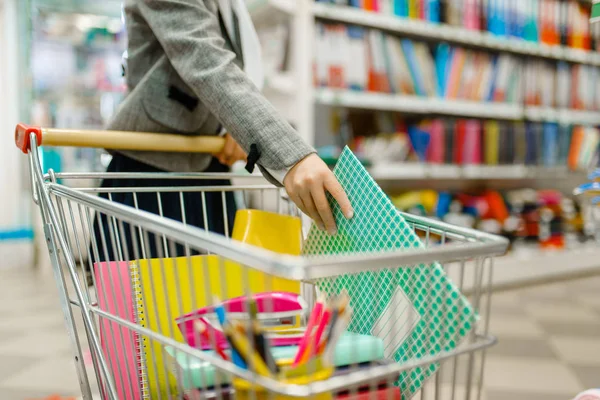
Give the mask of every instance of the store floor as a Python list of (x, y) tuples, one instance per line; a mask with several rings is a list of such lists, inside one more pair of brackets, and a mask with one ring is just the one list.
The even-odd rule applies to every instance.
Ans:
[[(596, 277), (494, 294), (491, 329), (499, 338), (499, 344), (488, 352), (485, 374), (483, 400), (568, 400), (584, 389), (600, 386), (600, 277)], [(0, 263), (0, 345), (0, 400), (44, 399), (51, 395), (78, 396), (79, 389), (67, 334), (65, 329), (52, 274), (46, 269), (36, 271), (26, 268), (3, 270)], [(446, 387), (449, 379), (444, 378)]]

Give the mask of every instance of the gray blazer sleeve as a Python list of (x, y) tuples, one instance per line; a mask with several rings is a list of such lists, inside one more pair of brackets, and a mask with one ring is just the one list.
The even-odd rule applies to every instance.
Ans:
[(141, 14), (153, 31), (175, 70), (212, 114), (216, 116), (243, 148), (248, 152), (252, 143), (256, 144), (261, 154), (258, 164), (271, 169), (280, 170), (294, 165), (314, 150), (301, 139), (290, 125), (264, 97), (242, 70), (234, 62), (235, 54), (225, 48), (225, 41), (221, 35), (217, 16), (207, 8), (204, 0), (142, 0), (138, 3)]

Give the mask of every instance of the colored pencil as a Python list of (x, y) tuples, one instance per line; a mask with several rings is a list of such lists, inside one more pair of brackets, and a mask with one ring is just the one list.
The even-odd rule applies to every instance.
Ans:
[(293, 366), (297, 366), (300, 361), (305, 353), (314, 329), (321, 318), (322, 313), (325, 300), (324, 296), (320, 295), (317, 300), (314, 306), (309, 319), (304, 335), (299, 344), (298, 351), (294, 359)]

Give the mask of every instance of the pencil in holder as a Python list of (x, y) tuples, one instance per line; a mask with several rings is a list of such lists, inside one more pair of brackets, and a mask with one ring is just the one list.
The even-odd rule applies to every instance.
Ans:
[[(277, 378), (281, 383), (292, 385), (308, 385), (314, 382), (326, 380), (330, 378), (334, 371), (334, 367), (325, 367), (320, 360), (314, 359), (309, 362), (296, 367), (292, 367), (293, 360), (278, 360), (277, 363), (281, 370)], [(285, 395), (270, 392), (265, 388), (255, 383), (239, 378), (234, 378), (232, 383), (235, 390), (236, 399), (243, 400), (297, 400), (299, 397)], [(302, 397), (303, 399), (318, 400), (332, 400), (333, 396), (331, 392), (326, 392)]]

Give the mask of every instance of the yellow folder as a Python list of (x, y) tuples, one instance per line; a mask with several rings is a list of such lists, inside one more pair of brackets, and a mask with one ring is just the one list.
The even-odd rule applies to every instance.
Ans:
[[(268, 291), (281, 291), (300, 293), (300, 283), (274, 277), (214, 255), (188, 257), (186, 258), (141, 260), (132, 264), (132, 280), (140, 284), (136, 285), (137, 313), (138, 319), (144, 327), (183, 343), (184, 339), (176, 324), (175, 318), (211, 304), (214, 294), (223, 300), (247, 294), (246, 285), (250, 293), (258, 293)], [(300, 219), (256, 210), (241, 210), (237, 213), (232, 238), (277, 252), (300, 255), (302, 236)], [(163, 346), (160, 342), (144, 337), (143, 344), (143, 360), (150, 398), (158, 398), (158, 391), (165, 398), (178, 393), (175, 377), (168, 370)]]

